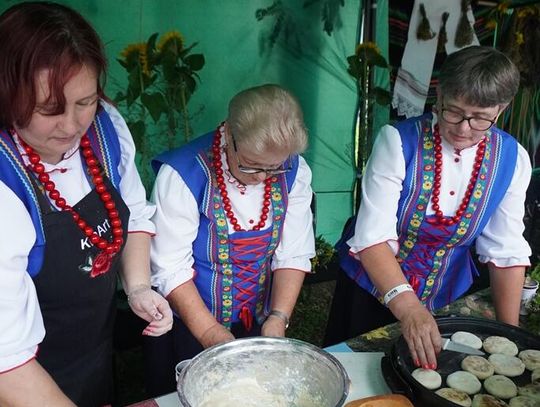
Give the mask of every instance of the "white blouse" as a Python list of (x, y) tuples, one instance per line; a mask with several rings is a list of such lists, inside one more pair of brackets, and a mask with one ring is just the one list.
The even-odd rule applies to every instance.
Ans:
[[(193, 257), (192, 244), (197, 236), (199, 225), (199, 214), (198, 205), (189, 188), (179, 174), (171, 166), (164, 164), (160, 169), (155, 183), (152, 198), (157, 208), (152, 219), (156, 226), (156, 236), (152, 239), (151, 252), (152, 284), (165, 297), (177, 287), (193, 278)], [(311, 180), (311, 171), (304, 159), (300, 157), (297, 175), (288, 196), (288, 205), (281, 240), (272, 258), (272, 269), (291, 268), (307, 272), (311, 271), (310, 258), (315, 256), (314, 239), (310, 206), (312, 197)], [(227, 190), (234, 214), (242, 228), (249, 229), (259, 221), (262, 207), (262, 197), (264, 193), (264, 183), (240, 187), (229, 172), (225, 153), (222, 153), (222, 162)], [(271, 225), (272, 219), (270, 210), (265, 227)], [(229, 233), (233, 233), (235, 229), (229, 224)]]
[[(2, 205), (0, 216), (0, 256), (0, 373), (17, 367), (34, 357), (39, 343), (44, 339), (45, 331), (33, 280), (27, 272), (28, 255), (36, 239), (36, 232), (30, 216), (24, 205), (14, 192), (0, 181), (0, 201)], [(147, 202), (145, 191), (134, 163), (135, 147), (126, 123), (115, 108), (102, 100), (101, 104), (109, 114), (119, 137), (121, 149), (121, 159), (119, 170), (121, 176), (120, 193), (130, 211), (129, 232), (143, 231), (154, 235), (155, 229), (150, 219), (156, 208)], [(44, 163), (46, 171), (69, 205), (74, 206), (94, 188), (88, 183), (77, 146), (65, 154), (65, 158), (56, 165)], [(17, 143), (22, 153), (22, 147)]]
[[(356, 223), (354, 236), (347, 242), (351, 248), (351, 252), (356, 253), (376, 244), (387, 242), (395, 253), (398, 253), (397, 216), (398, 203), (405, 174), (405, 163), (399, 131), (394, 127), (386, 124), (380, 131), (375, 141), (372, 153), (368, 161), (362, 181), (362, 199)], [(516, 166), (511, 183), (502, 201), (476, 240), (476, 250), (482, 263), (491, 262), (499, 267), (509, 267), (519, 265), (529, 265), (530, 248), (523, 236), (524, 228), (523, 220), (525, 195), (531, 176), (531, 166), (527, 151), (519, 144)], [(442, 138), (443, 165), (439, 206), (444, 214), (448, 216), (454, 215), (460, 204), (466, 191), (476, 153), (476, 145), (458, 152)], [(428, 215), (434, 214), (430, 204), (427, 210)], [(437, 121), (434, 115), (433, 127)]]

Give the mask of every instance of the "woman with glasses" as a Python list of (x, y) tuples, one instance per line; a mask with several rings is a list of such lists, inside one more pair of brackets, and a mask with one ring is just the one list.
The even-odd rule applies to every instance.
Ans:
[(175, 387), (173, 369), (178, 361), (192, 357), (209, 346), (247, 336), (284, 336), (306, 272), (311, 270), (310, 259), (315, 253), (310, 205), (312, 197), (310, 168), (299, 154), (306, 148), (307, 137), (300, 105), (290, 93), (276, 85), (265, 85), (245, 90), (233, 97), (229, 104), (228, 118), (213, 131), (178, 149), (159, 156), (153, 163), (158, 173), (152, 198), (158, 208), (153, 218), (158, 232), (152, 242), (152, 283), (169, 301), (176, 314), (174, 327), (169, 336), (159, 341), (147, 341), (148, 378), (147, 387), (151, 395), (172, 391)]
[(341, 274), (337, 287), (346, 287), (353, 302), (353, 309), (345, 310), (340, 302), (344, 295), (335, 297), (327, 333), (327, 344), (351, 335), (356, 335), (398, 320), (416, 366), (434, 369), (441, 346), (439, 331), (431, 312), (445, 306), (465, 293), (478, 273), (469, 250), (474, 247), (480, 262), (487, 263), (497, 319), (517, 326), (525, 267), (529, 264), (530, 249), (523, 236), (524, 199), (531, 174), (531, 165), (526, 151), (512, 136), (497, 128), (494, 123), (514, 97), (519, 85), (520, 75), (514, 64), (502, 53), (489, 47), (471, 46), (448, 56), (440, 71), (437, 102), (432, 113), (383, 127), (378, 135), (362, 181), (362, 199), (352, 237), (345, 233), (340, 245), (341, 266), (345, 272)]

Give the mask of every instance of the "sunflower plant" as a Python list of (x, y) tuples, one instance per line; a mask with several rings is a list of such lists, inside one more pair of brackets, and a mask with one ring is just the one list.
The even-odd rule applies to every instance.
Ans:
[(372, 81), (373, 71), (375, 67), (387, 69), (389, 68), (388, 64), (376, 44), (372, 42), (366, 42), (357, 45), (354, 54), (347, 57), (348, 67), (347, 72), (355, 79), (358, 98), (358, 103), (355, 130), (355, 158), (358, 175), (362, 174), (368, 158), (371, 152), (372, 142), (372, 109), (374, 104), (387, 105), (391, 103), (391, 96), (389, 91), (380, 87), (372, 87)]
[(188, 104), (200, 81), (198, 73), (204, 66), (205, 59), (203, 54), (192, 52), (197, 43), (185, 47), (183, 36), (177, 30), (163, 34), (160, 38), (158, 33), (152, 34), (146, 42), (130, 44), (121, 52), (118, 61), (127, 73), (127, 86), (116, 94), (115, 100), (124, 116), (135, 141), (136, 146), (141, 158), (143, 179), (149, 187), (148, 161), (155, 155), (163, 150), (173, 148), (187, 142), (191, 138), (190, 115)]

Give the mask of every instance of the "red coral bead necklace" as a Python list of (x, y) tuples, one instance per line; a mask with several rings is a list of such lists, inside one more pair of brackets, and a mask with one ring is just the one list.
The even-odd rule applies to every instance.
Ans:
[[(216, 176), (216, 181), (222, 200), (223, 206), (226, 216), (231, 224), (232, 224), (235, 231), (245, 231), (240, 225), (232, 209), (232, 206), (227, 192), (222, 165), (221, 154), (221, 131), (225, 130), (224, 129), (222, 124), (215, 133), (212, 147), (213, 159), (213, 165)], [(253, 226), (250, 230), (257, 231), (264, 227), (265, 223), (268, 218), (269, 209), (270, 205), (272, 177), (268, 177), (265, 181), (263, 203), (259, 222)]]
[[(80, 139), (80, 144), (82, 155), (85, 160), (94, 185), (95, 189), (108, 212), (108, 216), (112, 230), (112, 239), (110, 242), (97, 234), (92, 226), (82, 219), (78, 212), (73, 209), (60, 194), (55, 185), (46, 172), (40, 156), (35, 150), (19, 137), (19, 140), (30, 162), (30, 169), (36, 174), (38, 179), (55, 205), (63, 211), (69, 212), (79, 228), (89, 239), (91, 243), (98, 247), (101, 251), (96, 257), (95, 262), (99, 259), (102, 262), (106, 261), (111, 262), (113, 257), (119, 252), (123, 243), (123, 235), (122, 222), (111, 195), (108, 191), (103, 179), (99, 166), (99, 162), (93, 152), (90, 141), (86, 134)], [(98, 267), (102, 274), (109, 270), (110, 264), (104, 267), (101, 263)]]
[(474, 163), (467, 189), (459, 207), (456, 211), (455, 215), (450, 218), (445, 218), (439, 206), (439, 201), (442, 175), (442, 152), (441, 137), (438, 125), (436, 125), (433, 133), (434, 139), (435, 162), (434, 169), (434, 181), (431, 199), (433, 212), (435, 212), (434, 217), (427, 220), (431, 223), (435, 223), (447, 225), (452, 225), (459, 222), (468, 205), (477, 181), (484, 156), (486, 145), (486, 137), (478, 144)]

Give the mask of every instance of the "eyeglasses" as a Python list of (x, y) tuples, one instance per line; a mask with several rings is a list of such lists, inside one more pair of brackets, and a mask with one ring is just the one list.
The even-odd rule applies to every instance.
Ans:
[(245, 174), (250, 174), (250, 175), (262, 173), (264, 172), (268, 175), (277, 175), (289, 172), (292, 168), (290, 160), (288, 160), (290, 165), (286, 168), (274, 168), (274, 169), (251, 167), (245, 166), (241, 164), (238, 156), (238, 152), (236, 142), (233, 134), (231, 132), (231, 138), (233, 142), (233, 146), (236, 158), (239, 171)]
[(446, 108), (442, 107), (441, 112), (441, 116), (443, 120), (450, 124), (459, 124), (466, 120), (468, 123), (471, 129), (478, 131), (485, 131), (492, 127), (495, 123), (495, 120), (491, 120), (483, 118), (473, 117), (469, 117), (465, 116), (460, 113), (450, 110)]

